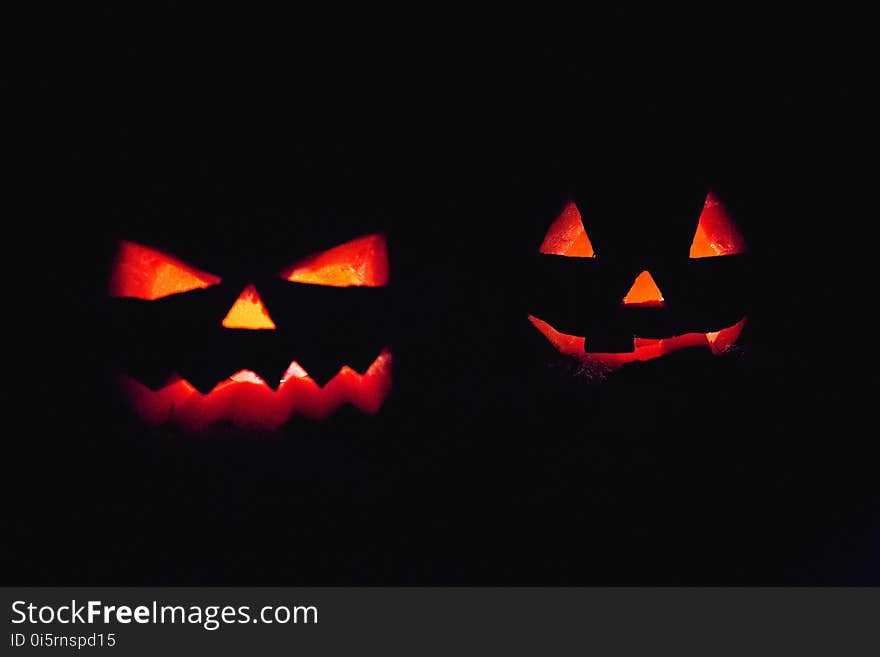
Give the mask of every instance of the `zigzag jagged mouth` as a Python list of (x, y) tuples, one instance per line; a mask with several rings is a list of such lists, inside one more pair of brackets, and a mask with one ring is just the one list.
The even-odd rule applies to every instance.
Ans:
[(166, 386), (154, 391), (127, 375), (122, 375), (122, 387), (139, 416), (150, 424), (157, 425), (168, 423), (193, 431), (199, 431), (219, 422), (229, 422), (241, 428), (277, 429), (296, 414), (313, 419), (324, 419), (346, 404), (351, 404), (367, 415), (377, 413), (391, 389), (391, 352), (386, 346), (362, 375), (347, 365), (321, 387), (296, 361), (292, 361), (280, 381), (277, 390), (273, 390), (264, 380), (251, 370), (240, 370), (218, 384), (207, 395), (200, 392), (184, 378), (175, 376)]

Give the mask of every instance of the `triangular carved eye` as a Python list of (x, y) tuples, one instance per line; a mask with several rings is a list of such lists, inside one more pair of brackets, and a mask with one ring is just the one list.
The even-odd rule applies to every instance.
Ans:
[(110, 278), (109, 294), (113, 297), (139, 298), (145, 300), (154, 300), (171, 295), (209, 287), (221, 282), (220, 277), (201, 271), (157, 250), (136, 243), (123, 240), (119, 242), (116, 256)]
[(574, 202), (569, 202), (549, 228), (539, 249), (540, 253), (570, 257), (591, 258), (596, 257), (591, 243), (586, 233), (580, 212)]
[(741, 254), (747, 251), (745, 241), (734, 221), (718, 198), (710, 191), (707, 196), (704, 206), (699, 219), (695, 235), (690, 250), (690, 258), (699, 258)]
[(340, 287), (357, 286), (379, 287), (389, 284), (389, 263), (385, 237), (381, 234), (372, 234), (357, 238), (319, 253), (315, 253), (300, 260), (280, 273), (282, 278), (295, 283)]

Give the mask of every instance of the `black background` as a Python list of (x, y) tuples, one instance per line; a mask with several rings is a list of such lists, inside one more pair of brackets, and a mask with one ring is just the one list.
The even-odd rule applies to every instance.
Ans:
[[(29, 203), (6, 241), (27, 335), (10, 349), (24, 403), (11, 405), (7, 439), (12, 449), (6, 582), (21, 584), (637, 584), (877, 583), (875, 446), (857, 420), (870, 397), (874, 369), (863, 359), (868, 334), (857, 329), (857, 268), (866, 258), (861, 204), (857, 53), (846, 51), (849, 21), (738, 15), (644, 15), (624, 9), (581, 22), (559, 15), (547, 31), (464, 20), (406, 19), (392, 34), (291, 15), (185, 12), (170, 5), (147, 15), (117, 10), (66, 17), (67, 37), (21, 58), (37, 105), (19, 127), (28, 152)], [(118, 345), (105, 294), (109, 262), (116, 239), (136, 239), (239, 270), (265, 252), (296, 257), (378, 228), (388, 234), (392, 273), (389, 301), (374, 308), (394, 351), (394, 391), (376, 418), (345, 410), (322, 424), (298, 420), (271, 436), (223, 430), (198, 438), (141, 426), (115, 394), (111, 354)], [(718, 189), (749, 242), (749, 322), (739, 350), (722, 358), (691, 350), (625, 369), (602, 382), (573, 378), (527, 321), (534, 251), (565, 199), (618, 189), (614, 221), (636, 240), (664, 218), (650, 213), (651, 195), (699, 184)]]

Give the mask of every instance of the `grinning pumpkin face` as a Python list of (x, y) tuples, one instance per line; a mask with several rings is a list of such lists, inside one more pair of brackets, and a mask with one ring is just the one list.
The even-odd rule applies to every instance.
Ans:
[(325, 419), (346, 403), (369, 415), (378, 412), (391, 388), (391, 352), (378, 336), (376, 317), (384, 301), (377, 294), (390, 282), (386, 240), (382, 233), (370, 233), (295, 259), (280, 267), (267, 255), (269, 262), (255, 268), (253, 281), (238, 266), (229, 278), (147, 244), (126, 240), (118, 242), (109, 277), (109, 294), (114, 300), (117, 322), (128, 333), (122, 361), (129, 373), (121, 376), (122, 389), (136, 412), (149, 424), (169, 423), (195, 432), (223, 422), (246, 428), (275, 429), (297, 414), (314, 419)]
[[(686, 198), (675, 208), (679, 226), (670, 226), (670, 234), (663, 235), (663, 221), (657, 220), (653, 230), (640, 227), (643, 234), (626, 235), (626, 230), (605, 230), (595, 246), (588, 234), (589, 212), (583, 214), (578, 204), (570, 200), (550, 226), (539, 248), (540, 292), (532, 301), (540, 307), (527, 319), (562, 354), (586, 364), (613, 370), (632, 362), (652, 360), (685, 348), (703, 348), (719, 355), (737, 341), (746, 323), (739, 275), (746, 246), (744, 238), (720, 199), (711, 190), (697, 208)], [(692, 234), (689, 243), (679, 239), (680, 245), (675, 250), (675, 238), (685, 234)], [(602, 244), (608, 244), (609, 260), (603, 258)]]

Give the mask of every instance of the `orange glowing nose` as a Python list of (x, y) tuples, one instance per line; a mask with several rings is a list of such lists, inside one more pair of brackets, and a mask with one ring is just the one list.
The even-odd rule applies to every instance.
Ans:
[(635, 280), (628, 293), (623, 297), (623, 305), (661, 306), (664, 305), (664, 299), (660, 290), (650, 273), (646, 270), (638, 275)]
[(223, 320), (222, 325), (227, 328), (260, 330), (265, 329), (275, 329), (276, 327), (266, 308), (253, 285), (248, 285), (241, 293), (232, 306)]

